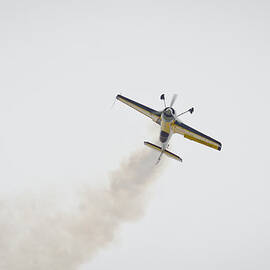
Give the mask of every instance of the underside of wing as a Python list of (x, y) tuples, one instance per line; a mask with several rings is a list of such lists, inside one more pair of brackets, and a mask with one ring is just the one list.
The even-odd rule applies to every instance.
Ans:
[(130, 99), (121, 95), (117, 95), (116, 99), (117, 98), (120, 101), (126, 104), (136, 110), (152, 119), (155, 123), (156, 122), (160, 124), (160, 122), (161, 112), (159, 112), (144, 105)]
[(199, 143), (203, 144), (207, 146), (215, 149), (220, 151), (222, 147), (222, 144), (218, 141), (200, 132), (181, 122), (177, 121), (175, 121), (173, 125), (173, 130), (176, 134), (177, 133), (184, 135), (184, 137)]

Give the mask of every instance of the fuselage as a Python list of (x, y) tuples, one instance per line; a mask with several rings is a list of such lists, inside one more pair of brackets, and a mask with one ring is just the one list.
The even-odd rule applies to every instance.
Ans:
[(161, 124), (160, 138), (159, 138), (162, 145), (162, 150), (165, 150), (168, 146), (169, 141), (173, 132), (172, 133), (171, 125), (175, 120), (175, 112), (173, 108), (169, 107), (166, 107), (162, 113), (161, 117), (161, 121), (160, 126)]

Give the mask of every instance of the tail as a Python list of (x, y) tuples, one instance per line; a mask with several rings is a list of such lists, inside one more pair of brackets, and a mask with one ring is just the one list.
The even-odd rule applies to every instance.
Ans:
[(145, 140), (144, 144), (149, 147), (160, 152), (161, 153), (158, 159), (157, 163), (159, 162), (163, 153), (169, 157), (182, 162), (182, 159), (178, 156), (174, 154), (173, 153), (166, 150), (162, 150), (162, 148), (149, 142), (146, 142)]

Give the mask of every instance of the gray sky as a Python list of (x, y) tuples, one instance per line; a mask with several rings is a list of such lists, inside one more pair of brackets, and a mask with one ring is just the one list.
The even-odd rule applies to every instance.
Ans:
[[(268, 1), (76, 1), (0, 1), (0, 7), (0, 165), (1, 201), (8, 205), (1, 208), (16, 212), (16, 201), (21, 197), (30, 201), (41, 200), (46, 209), (54, 208), (69, 212), (69, 205), (80, 199), (74, 194), (89, 186), (100, 190), (107, 185), (109, 172), (119, 168), (119, 163), (136, 150), (143, 148), (144, 139), (154, 141), (158, 136), (159, 129), (154, 123), (122, 104), (117, 103), (110, 109), (116, 94), (120, 92), (124, 95), (159, 110), (164, 107), (158, 97), (165, 91), (169, 100), (174, 92), (179, 95), (174, 107), (180, 112), (194, 106), (195, 114), (183, 116), (182, 121), (224, 143), (222, 151), (218, 152), (175, 135), (172, 139), (171, 150), (182, 157), (184, 161), (182, 165), (173, 160), (163, 161), (165, 167), (150, 189), (149, 200), (143, 217), (135, 222), (123, 223), (110, 244), (103, 248), (90, 260), (77, 270), (95, 269), (99, 270), (116, 269), (208, 269), (270, 269), (270, 216), (268, 153), (270, 129), (268, 124), (269, 108), (269, 67), (270, 53), (269, 19), (270, 5)], [(6, 224), (1, 213), (0, 223)]]

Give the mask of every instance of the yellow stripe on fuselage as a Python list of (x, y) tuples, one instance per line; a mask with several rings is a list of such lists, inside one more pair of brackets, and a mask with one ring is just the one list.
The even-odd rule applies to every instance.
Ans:
[(171, 127), (171, 122), (167, 122), (163, 120), (162, 119), (161, 126), (161, 130), (167, 133), (170, 133)]

